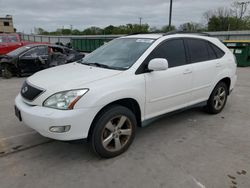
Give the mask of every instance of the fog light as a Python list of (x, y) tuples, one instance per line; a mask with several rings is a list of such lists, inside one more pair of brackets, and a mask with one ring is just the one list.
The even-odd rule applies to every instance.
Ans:
[(53, 126), (48, 129), (52, 132), (60, 133), (67, 132), (70, 130), (71, 126), (69, 125), (65, 125), (67, 126)]

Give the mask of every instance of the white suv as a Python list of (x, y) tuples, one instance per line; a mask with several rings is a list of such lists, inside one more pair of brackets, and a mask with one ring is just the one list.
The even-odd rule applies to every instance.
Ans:
[(134, 139), (136, 127), (141, 126), (142, 122), (151, 118), (186, 107), (205, 102), (208, 112), (215, 114), (221, 112), (225, 105), (228, 96), (234, 87), (237, 78), (236, 73), (236, 61), (233, 54), (218, 39), (206, 36), (190, 34), (141, 34), (118, 38), (101, 47), (80, 61), (42, 71), (35, 74), (27, 79), (15, 101), (15, 111), (18, 118), (30, 127), (36, 130), (43, 136), (59, 140), (73, 140), (87, 138), (90, 142), (95, 152), (103, 157), (113, 157), (119, 155), (127, 149)]

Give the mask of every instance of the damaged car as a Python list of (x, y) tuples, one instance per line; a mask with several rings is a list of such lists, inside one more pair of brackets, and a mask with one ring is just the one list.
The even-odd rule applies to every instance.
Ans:
[(39, 44), (30, 44), (32, 45), (27, 45), (19, 48), (4, 55), (0, 56), (0, 65), (3, 78), (10, 78), (13, 76), (18, 76), (18, 77), (30, 75), (38, 71), (48, 68), (77, 61), (83, 58), (84, 54), (75, 50), (62, 46), (57, 45)]

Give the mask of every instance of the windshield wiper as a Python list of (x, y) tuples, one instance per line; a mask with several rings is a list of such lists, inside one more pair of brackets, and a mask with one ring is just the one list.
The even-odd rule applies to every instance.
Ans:
[(117, 70), (126, 70), (126, 68), (115, 67), (106, 65), (105, 64), (95, 63), (91, 63), (86, 61), (82, 61), (78, 63), (80, 63), (86, 65), (98, 67), (110, 69)]
[(109, 66), (104, 64), (96, 63), (85, 62), (87, 61), (84, 62), (83, 60), (82, 64), (83, 64), (91, 66), (99, 67), (106, 68), (112, 68)]
[(110, 68), (110, 66), (104, 64), (96, 63), (88, 63), (88, 65), (93, 66), (105, 68)]

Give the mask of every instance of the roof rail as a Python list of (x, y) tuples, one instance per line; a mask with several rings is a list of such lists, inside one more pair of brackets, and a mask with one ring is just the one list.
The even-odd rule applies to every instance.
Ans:
[(164, 33), (150, 32), (134, 32), (136, 33), (131, 33), (127, 34), (128, 36), (131, 35), (146, 34), (164, 34)]
[(210, 34), (203, 32), (199, 32), (185, 31), (171, 31), (166, 33), (165, 32), (164, 36), (168, 35), (179, 34), (190, 34), (194, 35), (207, 36), (212, 36)]

